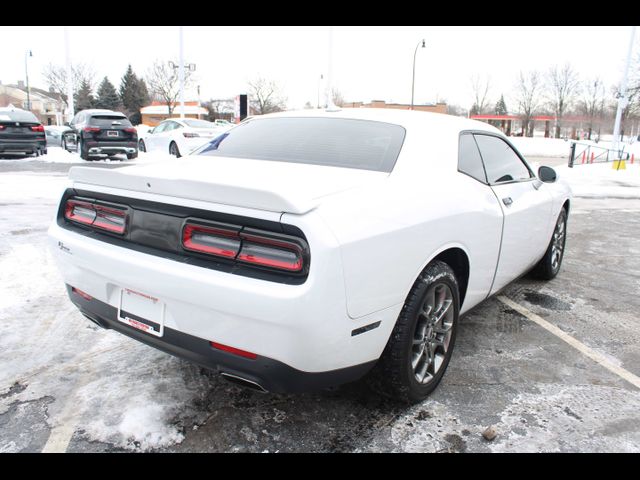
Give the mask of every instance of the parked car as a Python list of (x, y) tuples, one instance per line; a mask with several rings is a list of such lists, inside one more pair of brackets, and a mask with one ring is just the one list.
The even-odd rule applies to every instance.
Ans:
[(69, 125), (76, 138), (70, 139), (65, 135), (66, 142), (70, 147), (74, 139), (77, 143), (77, 148), (82, 159), (90, 160), (96, 157), (106, 157), (118, 154), (126, 154), (128, 159), (136, 158), (138, 154), (138, 139), (137, 132), (127, 117), (123, 113), (107, 110), (90, 109), (81, 111), (75, 115)]
[(356, 380), (369, 372), (381, 389), (410, 402), (424, 399), (439, 383), (451, 358), (460, 316), (526, 272), (547, 280), (558, 275), (564, 253), (571, 189), (548, 167), (541, 167), (536, 174), (500, 130), (478, 121), (432, 113), (376, 109), (346, 109), (335, 111), (288, 112), (254, 117), (201, 147), (184, 161), (107, 170), (73, 166), (69, 174), (73, 183), (61, 198), (58, 215), (48, 232), (71, 300), (90, 321), (217, 371), (228, 380), (260, 390), (287, 392), (313, 390)]
[(44, 126), (47, 147), (53, 146), (58, 147), (66, 148), (65, 139), (65, 133), (73, 132), (72, 131), (69, 126)]
[(139, 150), (147, 152), (160, 152), (167, 153), (180, 157), (188, 154), (205, 143), (225, 132), (229, 127), (217, 125), (215, 123), (203, 120), (187, 118), (172, 118), (164, 121), (159, 124), (153, 129), (148, 131), (139, 141)]
[(38, 156), (47, 153), (47, 148), (44, 127), (34, 114), (28, 111), (12, 107), (4, 107), (0, 109), (0, 154), (8, 153), (17, 154), (33, 155)]

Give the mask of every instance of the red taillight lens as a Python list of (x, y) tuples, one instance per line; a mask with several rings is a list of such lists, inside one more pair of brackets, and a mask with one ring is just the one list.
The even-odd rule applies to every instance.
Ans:
[(127, 127), (129, 128), (125, 128), (124, 131), (130, 133), (137, 133), (137, 130), (136, 129), (132, 127)]
[(210, 342), (210, 345), (215, 348), (224, 351), (246, 358), (254, 360), (257, 358), (257, 354), (232, 347), (214, 342)]
[(206, 226), (187, 223), (184, 227), (182, 236), (183, 246), (187, 250), (229, 258), (235, 258), (240, 248), (241, 243), (237, 231), (211, 226)]
[(5, 125), (0, 125), (0, 130), (2, 130), (6, 128)]
[(101, 131), (101, 129), (97, 127), (84, 127), (83, 130), (85, 132), (96, 133)]
[(232, 259), (248, 264), (276, 269), (294, 273), (302, 272), (305, 260), (305, 242), (299, 238), (259, 230), (249, 229), (223, 224), (202, 224), (189, 221), (184, 225), (182, 233), (182, 243), (185, 250)]
[(44, 126), (42, 125), (38, 125), (36, 126), (32, 126), (30, 127), (32, 131), (39, 132), (44, 132)]
[(297, 244), (292, 242), (251, 234), (242, 233), (243, 244), (237, 259), (243, 262), (263, 266), (294, 272), (298, 272), (302, 270), (303, 264), (303, 255), (302, 248)]
[(84, 200), (68, 199), (65, 205), (65, 211), (64, 215), (67, 220), (115, 233), (120, 234), (125, 234), (128, 213), (126, 209), (103, 205)]
[(93, 299), (90, 295), (74, 287), (72, 287), (72, 292), (89, 301)]

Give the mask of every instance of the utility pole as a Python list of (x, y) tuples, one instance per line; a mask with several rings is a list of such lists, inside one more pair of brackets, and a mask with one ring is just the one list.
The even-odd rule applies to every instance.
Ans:
[(32, 56), (32, 52), (33, 51), (29, 50), (25, 53), (25, 77), (26, 81), (27, 97), (27, 110), (31, 112), (30, 90), (29, 80), (28, 73), (28, 58)]
[(66, 121), (70, 122), (74, 115), (73, 81), (69, 49), (68, 30), (66, 26), (64, 28), (65, 52), (66, 69), (67, 89), (67, 116)]
[(621, 138), (619, 140), (621, 119), (623, 111), (629, 103), (627, 96), (627, 86), (628, 72), (630, 64), (636, 28), (634, 25), (632, 29), (624, 71), (620, 91), (618, 95), (618, 104), (614, 126), (613, 141), (613, 148), (616, 152), (620, 150)]

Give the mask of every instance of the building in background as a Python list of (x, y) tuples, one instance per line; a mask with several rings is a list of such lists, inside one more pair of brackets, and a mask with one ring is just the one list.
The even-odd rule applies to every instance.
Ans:
[[(343, 108), (384, 108), (408, 110), (412, 108), (409, 104), (387, 103), (383, 100), (374, 100), (369, 103), (359, 102), (345, 102), (340, 106)], [(413, 110), (418, 111), (422, 111), (446, 114), (448, 112), (446, 103), (437, 103), (433, 104), (428, 104), (422, 105), (414, 104)]]
[[(63, 114), (65, 107), (65, 103), (59, 95), (55, 93), (35, 87), (31, 87), (29, 91), (29, 101), (31, 105), (30, 109), (36, 116), (43, 125), (63, 125)], [(0, 107), (6, 107), (11, 106), (29, 111), (27, 96), (27, 89), (22, 80), (15, 84), (4, 85), (0, 83)]]
[[(142, 120), (142, 124), (153, 127), (157, 125), (168, 118), (178, 118), (181, 114), (181, 106), (178, 102), (173, 105), (173, 110), (171, 115), (169, 115), (169, 109), (167, 104), (162, 102), (154, 101), (152, 104), (141, 109)], [(200, 106), (198, 101), (185, 102), (185, 107), (184, 114), (186, 118), (202, 119), (206, 119), (209, 113), (207, 109)]]

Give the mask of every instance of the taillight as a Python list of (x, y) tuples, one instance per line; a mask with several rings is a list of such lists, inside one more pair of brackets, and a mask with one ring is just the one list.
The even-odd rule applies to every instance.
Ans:
[(189, 221), (183, 226), (182, 237), (182, 242), (184, 250), (236, 260), (243, 263), (295, 273), (301, 272), (304, 266), (306, 245), (303, 240), (296, 237), (258, 230), (236, 227), (224, 224), (203, 224)]
[(95, 133), (99, 132), (102, 130), (98, 127), (84, 127), (83, 130), (84, 132)]
[(254, 360), (257, 358), (257, 354), (239, 349), (229, 346), (217, 343), (218, 342), (210, 342), (210, 345), (215, 348), (224, 351), (246, 358)]
[(279, 239), (275, 239), (257, 234), (242, 232), (241, 237), (243, 240), (242, 247), (237, 259), (243, 262), (263, 266), (294, 272), (298, 272), (302, 270), (303, 264), (303, 254), (302, 247), (296, 243)]
[(127, 207), (121, 207), (101, 204), (88, 200), (70, 199), (66, 201), (64, 215), (67, 220), (96, 228), (118, 234), (124, 234), (127, 222), (128, 212)]
[(197, 133), (185, 132), (183, 132), (183, 136), (186, 138), (195, 138), (201, 136)]
[(44, 132), (44, 126), (42, 125), (38, 125), (36, 126), (32, 126), (30, 127), (32, 131), (39, 132)]
[(235, 258), (239, 251), (241, 242), (237, 230), (231, 230), (224, 227), (206, 226), (188, 223), (184, 227), (182, 235), (183, 247), (188, 250), (208, 254), (229, 258)]
[(123, 130), (128, 133), (137, 133), (137, 131), (136, 129), (132, 127), (127, 127), (129, 128), (124, 128)]
[(0, 130), (2, 130), (6, 128), (5, 125), (0, 125)]

